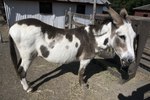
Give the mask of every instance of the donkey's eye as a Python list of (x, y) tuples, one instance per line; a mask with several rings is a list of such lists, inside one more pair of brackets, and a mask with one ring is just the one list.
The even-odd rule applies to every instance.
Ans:
[(125, 40), (125, 36), (123, 35), (119, 36), (119, 38), (122, 38), (120, 39)]

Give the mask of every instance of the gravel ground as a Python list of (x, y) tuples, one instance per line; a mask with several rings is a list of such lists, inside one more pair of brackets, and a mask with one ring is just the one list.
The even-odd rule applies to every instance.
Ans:
[(6, 24), (2, 24), (4, 25), (0, 25), (0, 34), (1, 32), (4, 40), (4, 43), (0, 43), (0, 100), (145, 100), (150, 100), (150, 73), (145, 73), (138, 71), (135, 77), (126, 83), (124, 84), (119, 84), (119, 80), (118, 78), (114, 76), (101, 65), (97, 65), (93, 63), (90, 63), (88, 67), (87, 66), (86, 75), (85, 73), (88, 85), (89, 83), (89, 87), (88, 89), (84, 89), (79, 85), (77, 71), (78, 73), (78, 63), (73, 63), (66, 65), (60, 66), (62, 65), (50, 63), (40, 58), (36, 58), (32, 64), (28, 71), (27, 78), (31, 83), (35, 90), (33, 93), (26, 93), (23, 89), (17, 76), (10, 60), (9, 48), (8, 43), (8, 37), (7, 39), (8, 33), (8, 28)]

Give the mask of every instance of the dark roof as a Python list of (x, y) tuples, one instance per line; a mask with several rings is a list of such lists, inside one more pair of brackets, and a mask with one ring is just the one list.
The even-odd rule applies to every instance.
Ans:
[[(81, 3), (92, 3), (93, 5), (94, 0), (62, 0), (63, 1), (78, 2)], [(103, 4), (107, 2), (110, 4), (111, 3), (107, 0), (96, 0), (96, 3), (99, 4)], [(61, 1), (61, 0), (57, 0), (60, 1)]]
[[(17, 0), (20, 1), (57, 1), (64, 2), (68, 2), (81, 3), (88, 3), (93, 4), (94, 0)], [(99, 4), (103, 4), (107, 2), (110, 4), (111, 3), (107, 0), (96, 0), (96, 3)]]
[(148, 4), (146, 5), (134, 8), (132, 9), (137, 10), (149, 10), (150, 12), (150, 4)]

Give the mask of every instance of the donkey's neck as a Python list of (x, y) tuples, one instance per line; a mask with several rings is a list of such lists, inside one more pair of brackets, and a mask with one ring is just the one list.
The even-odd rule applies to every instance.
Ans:
[(95, 36), (95, 38), (97, 45), (96, 52), (100, 50), (103, 50), (110, 46), (109, 40), (111, 35), (111, 27), (112, 23), (110, 22), (108, 23), (103, 25), (101, 29), (99, 30), (97, 34), (99, 35)]

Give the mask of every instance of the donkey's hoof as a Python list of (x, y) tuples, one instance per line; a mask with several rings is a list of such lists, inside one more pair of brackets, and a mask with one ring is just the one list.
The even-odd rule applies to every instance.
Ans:
[(81, 86), (83, 90), (87, 90), (89, 87), (90, 86), (86, 83), (82, 84)]
[(27, 93), (31, 93), (33, 91), (33, 87), (32, 89), (31, 87), (27, 89)]
[(119, 84), (123, 85), (124, 84), (130, 80), (131, 79), (124, 80), (126, 79), (120, 79), (119, 82)]

